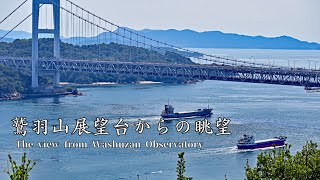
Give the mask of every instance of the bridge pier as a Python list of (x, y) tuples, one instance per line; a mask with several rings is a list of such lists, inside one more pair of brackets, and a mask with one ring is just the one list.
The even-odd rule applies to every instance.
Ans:
[[(32, 5), (32, 14), (33, 12), (32, 19), (32, 88), (36, 90), (37, 89), (39, 89), (39, 55), (38, 51), (39, 45), (38, 39), (39, 41), (39, 34), (42, 33), (53, 34), (54, 36), (54, 57), (56, 58), (60, 58), (60, 7), (59, 7), (55, 5), (60, 5), (60, 0), (33, 0)], [(39, 21), (40, 5), (52, 5), (53, 7), (53, 23), (54, 21), (53, 29), (39, 29)], [(60, 73), (57, 71), (54, 75), (54, 87), (59, 87), (60, 85)]]
[(60, 72), (59, 71), (55, 71), (53, 81), (53, 86), (56, 87), (60, 87)]
[(52, 81), (53, 86), (52, 87), (48, 87), (42, 88), (44, 87), (34, 88), (34, 92), (46, 93), (61, 93), (65, 92), (65, 88), (64, 87), (60, 85), (60, 72), (56, 70), (42, 70), (38, 73), (42, 76), (48, 76), (53, 77), (53, 83)]
[(53, 82), (53, 87), (60, 87), (60, 72), (56, 70), (42, 70), (38, 73), (42, 76), (49, 76), (53, 78), (52, 84)]

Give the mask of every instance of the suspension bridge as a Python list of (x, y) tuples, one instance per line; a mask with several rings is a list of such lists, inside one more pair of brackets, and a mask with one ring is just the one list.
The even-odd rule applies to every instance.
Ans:
[[(62, 2), (59, 0), (32, 0), (32, 12), (21, 21), (0, 39), (4, 39), (7, 35), (18, 27), (29, 18), (32, 17), (32, 55), (29, 57), (0, 57), (0, 64), (16, 68), (21, 70), (32, 69), (32, 87), (35, 89), (39, 88), (39, 75), (49, 75), (53, 76), (55, 88), (60, 86), (60, 72), (64, 71), (100, 73), (121, 75), (169, 77), (204, 80), (215, 80), (260, 83), (298, 86), (313, 87), (320, 87), (320, 71), (315, 69), (308, 69), (279, 66), (261, 63), (250, 62), (243, 60), (202, 53), (153, 39), (128, 28), (123, 27), (107, 20), (91, 12), (69, 0)], [(60, 55), (60, 42), (68, 43), (80, 47), (84, 45), (91, 45), (95, 44), (99, 50), (101, 44), (115, 43), (132, 47), (144, 48), (150, 51), (177, 53), (182, 56), (187, 56), (191, 54), (200, 54), (200, 56), (190, 58), (196, 62), (202, 61), (204, 63), (185, 64), (171, 63), (137, 62), (133, 62), (129, 58), (127, 62), (106, 60), (100, 57), (100, 51), (97, 59), (92, 60), (78, 59), (68, 59)], [(52, 37), (54, 45), (52, 58), (39, 58), (39, 39), (41, 34), (46, 34), (46, 37)], [(28, 0), (26, 0), (0, 22), (0, 24), (9, 19), (12, 14), (19, 10)], [(138, 52), (133, 52), (130, 48), (130, 57), (139, 55)], [(50, 18), (53, 22), (48, 22)]]

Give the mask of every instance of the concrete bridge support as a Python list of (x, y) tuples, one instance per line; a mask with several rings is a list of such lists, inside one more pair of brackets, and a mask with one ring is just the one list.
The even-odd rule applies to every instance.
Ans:
[[(39, 34), (44, 33), (49, 34), (53, 34), (54, 36), (54, 57), (56, 58), (60, 58), (60, 7), (59, 7), (55, 5), (60, 5), (60, 0), (33, 0), (32, 7), (33, 16), (32, 17), (32, 86), (35, 90), (39, 88), (39, 52), (38, 54), (39, 43), (38, 45)], [(52, 5), (53, 7), (53, 23), (54, 21), (53, 29), (39, 29), (39, 17), (40, 7), (42, 4), (47, 5)], [(54, 74), (54, 86), (59, 88), (60, 84), (60, 74), (57, 70)]]
[(53, 86), (56, 87), (60, 87), (60, 72), (59, 71), (55, 71), (53, 81)]

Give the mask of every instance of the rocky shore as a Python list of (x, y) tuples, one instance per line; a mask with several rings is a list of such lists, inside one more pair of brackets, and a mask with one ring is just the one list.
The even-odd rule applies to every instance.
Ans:
[(76, 89), (71, 90), (73, 91), (57, 92), (40, 93), (36, 93), (22, 94), (17, 92), (10, 94), (4, 94), (0, 95), (0, 101), (15, 100), (25, 99), (32, 98), (50, 97), (64, 96), (69, 95), (75, 96), (79, 96), (84, 95)]
[(20, 93), (16, 92), (15, 93), (9, 94), (4, 94), (0, 95), (0, 101), (9, 100), (16, 100), (24, 98), (22, 97), (24, 96)]
[[(66, 86), (68, 86), (66, 88), (62, 87), (60, 87), (64, 90), (55, 92), (54, 89), (50, 88), (46, 88), (41, 91), (43, 92), (32, 93), (22, 94), (18, 92), (16, 92), (9, 94), (0, 94), (0, 101), (11, 100), (15, 100), (31, 98), (50, 97), (65, 96), (67, 95), (80, 96), (83, 94), (77, 90), (77, 87), (91, 87), (104, 86), (121, 84), (123, 83), (107, 82), (99, 82), (88, 84), (78, 84), (65, 82), (61, 82), (61, 85)], [(131, 84), (139, 84), (143, 85), (154, 84), (160, 84), (164, 82), (148, 81), (138, 81)], [(183, 84), (191, 84), (199, 82), (199, 80), (189, 80), (182, 83)]]

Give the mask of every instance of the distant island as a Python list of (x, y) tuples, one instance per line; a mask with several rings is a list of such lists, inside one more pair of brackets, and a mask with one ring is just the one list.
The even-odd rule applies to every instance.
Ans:
[[(191, 30), (177, 30), (173, 29), (165, 30), (153, 30), (147, 29), (141, 30), (137, 30), (129, 29), (143, 35), (161, 41), (178, 46), (188, 48), (227, 48), (250, 49), (285, 49), (308, 50), (320, 50), (320, 43), (302, 41), (289, 36), (272, 37), (254, 36), (242, 35), (231, 33), (226, 33), (219, 31), (212, 31), (198, 32)], [(62, 42), (74, 43), (76, 42), (82, 45), (85, 44), (92, 44), (96, 43), (98, 38), (100, 43), (106, 43), (115, 42), (115, 39), (110, 39), (110, 33), (102, 33), (95, 37), (80, 37), (62, 38)], [(26, 39), (31, 38), (31, 33), (26, 32), (22, 31), (13, 31), (4, 39), (1, 41), (8, 42), (12, 42), (16, 39)], [(8, 31), (0, 30), (0, 36), (4, 35)]]
[(191, 48), (228, 48), (251, 49), (281, 49), (312, 50), (320, 50), (320, 44), (301, 41), (292, 37), (286, 36), (274, 37), (252, 36), (242, 35), (230, 33), (225, 33), (218, 31), (212, 31), (198, 32), (190, 30), (181, 30), (181, 31), (173, 29), (169, 30), (153, 30), (145, 29), (138, 32), (147, 36), (167, 42), (179, 46)]

